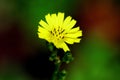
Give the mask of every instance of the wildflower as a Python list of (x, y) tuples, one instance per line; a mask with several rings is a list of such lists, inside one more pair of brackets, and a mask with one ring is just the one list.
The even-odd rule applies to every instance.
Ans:
[(45, 39), (46, 40), (50, 43), (53, 43), (55, 47), (59, 49), (60, 48), (64, 50), (65, 52), (70, 51), (70, 50), (67, 45), (66, 43), (71, 44), (75, 43), (79, 43), (81, 39), (81, 38), (78, 37), (82, 36), (82, 31), (78, 28), (80, 28), (79, 26), (75, 28), (73, 28), (76, 23), (76, 20), (72, 19), (71, 15), (70, 17), (69, 15), (64, 21), (64, 13), (58, 12), (58, 14), (48, 14), (45, 16), (46, 22), (42, 20), (39, 22), (38, 30), (38, 34), (39, 38)]

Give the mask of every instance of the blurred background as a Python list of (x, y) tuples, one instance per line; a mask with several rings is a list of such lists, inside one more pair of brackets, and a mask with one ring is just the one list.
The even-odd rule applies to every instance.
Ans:
[(50, 80), (51, 77), (54, 69), (54, 65), (48, 59), (50, 53), (49, 52), (45, 41), (38, 38), (37, 32), (38, 24), (41, 19), (45, 20), (44, 16), (49, 13), (53, 13), (64, 12), (66, 17), (67, 16), (72, 16), (75, 20), (76, 18), (77, 22), (76, 26), (80, 26), (80, 27), (83, 32), (81, 43), (70, 46), (71, 51), (74, 57), (75, 58), (73, 62), (66, 66), (65, 64), (65, 68), (67, 69), (68, 73), (66, 80), (120, 80), (120, 25), (120, 0), (65, 0), (28, 0), (30, 1), (22, 0), (0, 0), (0, 80)]

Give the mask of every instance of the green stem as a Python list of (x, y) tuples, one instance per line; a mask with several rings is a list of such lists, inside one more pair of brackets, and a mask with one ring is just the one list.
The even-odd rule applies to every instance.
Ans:
[(53, 73), (52, 78), (51, 80), (64, 80), (64, 78), (62, 78), (66, 76), (65, 75), (64, 73), (61, 73), (60, 68), (63, 62), (66, 62), (66, 58), (69, 53), (68, 52), (64, 54), (65, 55), (61, 58), (59, 58), (59, 56), (57, 54), (57, 50), (53, 52), (55, 55), (51, 57), (53, 57), (53, 60), (56, 60), (52, 62), (54, 62), (55, 68)]
[(55, 64), (55, 68), (52, 78), (52, 80), (57, 80), (58, 75), (60, 66), (61, 66), (61, 62), (57, 64)]

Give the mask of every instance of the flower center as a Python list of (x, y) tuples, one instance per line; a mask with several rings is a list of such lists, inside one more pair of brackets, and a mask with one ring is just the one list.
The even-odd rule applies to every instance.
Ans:
[(55, 28), (51, 31), (50, 32), (57, 40), (65, 38), (64, 37), (64, 35), (63, 34), (65, 30), (59, 27), (58, 28), (58, 29)]

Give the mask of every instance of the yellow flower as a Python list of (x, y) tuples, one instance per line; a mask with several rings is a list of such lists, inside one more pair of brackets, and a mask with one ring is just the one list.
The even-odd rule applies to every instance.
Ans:
[(45, 17), (46, 21), (45, 23), (42, 19), (39, 23), (40, 25), (38, 27), (38, 34), (39, 38), (45, 39), (46, 40), (50, 43), (53, 43), (56, 48), (60, 49), (58, 48), (62, 48), (66, 53), (66, 51), (70, 51), (70, 50), (66, 44), (67, 42), (68, 44), (79, 43), (81, 39), (81, 38), (78, 37), (82, 36), (82, 31), (78, 28), (80, 28), (79, 26), (75, 28), (72, 27), (76, 24), (76, 20), (72, 19), (71, 15), (70, 17), (69, 15), (64, 21), (64, 13), (58, 12), (57, 16), (56, 14), (47, 14)]

